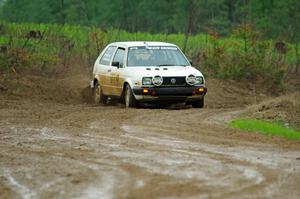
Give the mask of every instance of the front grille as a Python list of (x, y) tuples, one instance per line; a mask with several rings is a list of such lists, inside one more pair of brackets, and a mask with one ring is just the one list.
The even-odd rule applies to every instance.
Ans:
[(177, 86), (185, 86), (187, 85), (186, 81), (186, 77), (163, 77), (163, 84), (160, 86), (165, 86), (170, 87), (175, 86), (179, 87)]

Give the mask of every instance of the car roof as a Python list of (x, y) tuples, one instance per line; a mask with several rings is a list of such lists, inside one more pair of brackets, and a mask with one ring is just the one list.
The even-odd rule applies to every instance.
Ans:
[(152, 42), (146, 41), (137, 41), (131, 42), (128, 41), (124, 42), (118, 42), (112, 43), (109, 45), (114, 45), (128, 47), (146, 46), (165, 46), (176, 47), (176, 45), (170, 43), (162, 42), (156, 42), (150, 41)]

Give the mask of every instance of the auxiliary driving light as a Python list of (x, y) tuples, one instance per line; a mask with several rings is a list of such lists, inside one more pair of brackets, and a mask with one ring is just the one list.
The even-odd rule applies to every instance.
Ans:
[(196, 84), (197, 80), (196, 81), (196, 76), (194, 75), (190, 75), (186, 77), (186, 82), (190, 85), (192, 86)]
[(147, 89), (143, 89), (143, 93), (146, 94), (150, 93), (149, 92), (149, 90)]
[(161, 76), (157, 75), (158, 76), (154, 76), (152, 79), (152, 83), (156, 86), (161, 86), (163, 82), (163, 78)]

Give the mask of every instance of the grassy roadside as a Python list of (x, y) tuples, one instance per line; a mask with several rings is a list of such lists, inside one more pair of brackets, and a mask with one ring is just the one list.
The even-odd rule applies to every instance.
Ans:
[(266, 135), (276, 136), (288, 139), (289, 140), (300, 140), (300, 132), (290, 128), (285, 127), (279, 124), (260, 120), (250, 119), (239, 119), (232, 121), (230, 124), (231, 127), (236, 128), (247, 131), (260, 133)]

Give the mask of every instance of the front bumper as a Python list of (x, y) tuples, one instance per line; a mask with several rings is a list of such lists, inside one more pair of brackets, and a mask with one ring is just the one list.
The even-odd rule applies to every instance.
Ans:
[(135, 97), (138, 101), (147, 102), (156, 101), (179, 102), (194, 101), (198, 100), (202, 98), (206, 95), (208, 89), (204, 86), (195, 86), (193, 87), (164, 87), (142, 88), (133, 88), (133, 92), (135, 96)]

